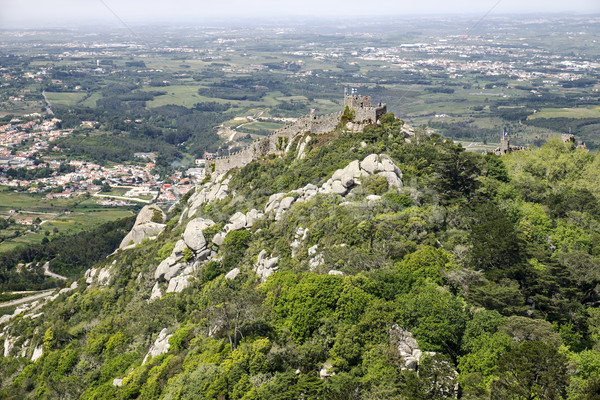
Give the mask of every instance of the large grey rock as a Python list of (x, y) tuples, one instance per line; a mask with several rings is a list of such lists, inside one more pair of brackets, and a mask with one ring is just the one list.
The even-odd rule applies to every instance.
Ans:
[(152, 239), (159, 235), (162, 231), (166, 225), (164, 224), (152, 222), (146, 222), (146, 223), (135, 225), (127, 235), (123, 239), (119, 247), (121, 250), (131, 245), (136, 245), (140, 243), (145, 239)]
[(288, 210), (292, 205), (294, 203), (295, 199), (294, 197), (289, 196), (281, 199), (280, 203), (279, 210), (283, 212), (284, 211)]
[(164, 279), (168, 281), (170, 281), (176, 277), (177, 276), (181, 274), (188, 265), (184, 263), (177, 263), (169, 268), (164, 274)]
[(251, 209), (246, 215), (246, 228), (249, 228), (253, 226), (256, 221), (264, 215), (261, 211), (255, 209)]
[(171, 255), (165, 259), (160, 263), (155, 271), (155, 272), (154, 276), (156, 280), (160, 279), (162, 277), (168, 272), (169, 268), (177, 263), (178, 257), (174, 256), (175, 255)]
[(224, 233), (220, 232), (216, 234), (215, 234), (212, 240), (213, 243), (218, 246), (221, 246), (223, 243), (226, 235)]
[(135, 221), (134, 226), (143, 224), (151, 222), (160, 223), (164, 223), (166, 218), (165, 213), (156, 205), (147, 205), (142, 208), (138, 214)]
[(234, 268), (225, 275), (225, 279), (232, 280), (233, 280), (239, 275), (240, 271), (240, 269), (238, 268)]
[[(104, 286), (108, 285), (111, 277), (110, 268), (111, 267), (104, 267), (98, 272), (97, 281), (99, 284)], [(63, 290), (67, 289), (65, 288), (66, 289), (61, 289)]]
[(339, 195), (344, 195), (346, 194), (348, 190), (341, 182), (341, 181), (336, 180), (332, 182), (331, 189), (332, 192)]
[(278, 257), (268, 258), (267, 253), (264, 248), (258, 255), (257, 263), (255, 265), (254, 269), (257, 274), (263, 282), (271, 275), (279, 269), (276, 265), (278, 261)]
[(246, 227), (246, 215), (240, 212), (236, 212), (230, 219), (230, 223), (226, 225), (225, 226), (224, 228), (226, 233), (227, 232), (243, 229)]
[(177, 241), (173, 250), (172, 251), (172, 255), (178, 258), (181, 258), (183, 255), (184, 250), (188, 247), (183, 239)]
[(162, 292), (160, 289), (159, 284), (160, 283), (156, 282), (152, 289), (152, 291), (149, 299), (148, 302), (150, 302), (154, 300), (159, 299), (162, 297)]
[(167, 335), (167, 330), (165, 327), (160, 333), (158, 337), (143, 360), (142, 365), (144, 365), (146, 361), (150, 358), (163, 354), (167, 352), (170, 346), (168, 340), (173, 335)]
[(369, 174), (374, 174), (378, 169), (378, 155), (374, 154), (372, 154), (362, 159), (364, 160), (360, 162), (360, 167), (364, 170)]
[(4, 346), (4, 353), (3, 353), (5, 358), (9, 357), (12, 350), (18, 338), (19, 337), (13, 337), (8, 334), (5, 335)]
[(279, 200), (285, 196), (285, 193), (277, 193), (270, 196), (265, 206), (264, 213), (268, 213), (274, 210), (279, 207)]
[(301, 142), (298, 149), (297, 159), (304, 159), (306, 156), (305, 150), (306, 146), (309, 142), (311, 138), (310, 136), (307, 136), (304, 141)]
[(33, 354), (31, 360), (33, 362), (37, 361), (43, 354), (43, 347), (41, 344), (34, 349)]
[(212, 220), (200, 218), (196, 218), (188, 223), (185, 230), (183, 235), (183, 239), (186, 245), (196, 253), (200, 252), (202, 250), (206, 247), (206, 241), (203, 234), (203, 230), (215, 224)]
[(354, 185), (357, 178), (367, 175), (365, 171), (361, 170), (358, 160), (355, 160), (350, 163), (344, 168), (336, 171), (331, 178), (334, 180), (339, 180), (344, 187), (348, 188)]
[(383, 171), (385, 172), (378, 172), (378, 175), (385, 177), (388, 183), (389, 187), (394, 188), (392, 187), (398, 188), (402, 187), (402, 182), (398, 176), (393, 172)]
[(179, 292), (190, 286), (191, 282), (190, 281), (191, 275), (181, 275), (171, 279), (167, 288), (166, 293)]

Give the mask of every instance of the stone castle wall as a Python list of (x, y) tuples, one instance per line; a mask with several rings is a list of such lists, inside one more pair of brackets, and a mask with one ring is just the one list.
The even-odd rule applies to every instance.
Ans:
[(357, 95), (353, 94), (354, 95), (346, 95), (344, 101), (344, 105), (355, 112), (354, 122), (359, 123), (376, 123), (382, 115), (387, 112), (387, 106), (381, 103), (377, 106), (372, 106), (370, 97)]
[(292, 142), (297, 135), (309, 132), (313, 134), (320, 135), (333, 131), (339, 124), (342, 113), (335, 113), (330, 115), (320, 116), (307, 116), (300, 118), (294, 123), (272, 133), (269, 136), (256, 140), (245, 148), (228, 156), (220, 157), (214, 159), (209, 162), (211, 173), (218, 175), (225, 173), (234, 168), (241, 168), (258, 158), (283, 150)]

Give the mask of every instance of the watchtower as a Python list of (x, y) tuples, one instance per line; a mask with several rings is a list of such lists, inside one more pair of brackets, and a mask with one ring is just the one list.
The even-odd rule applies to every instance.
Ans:
[(352, 89), (352, 94), (345, 94), (344, 105), (356, 114), (355, 115), (354, 122), (361, 123), (377, 123), (380, 117), (387, 112), (387, 108), (386, 104), (379, 103), (377, 106), (372, 106), (372, 99), (367, 96), (358, 95), (356, 89)]

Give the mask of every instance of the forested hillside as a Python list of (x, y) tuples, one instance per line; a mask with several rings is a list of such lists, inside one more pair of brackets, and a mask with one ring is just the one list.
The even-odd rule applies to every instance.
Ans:
[(389, 113), (379, 124), (358, 132), (335, 131), (327, 135), (299, 138), (286, 154), (272, 155), (199, 187), (168, 212), (162, 233), (114, 253), (52, 301), (15, 316), (3, 327), (4, 357), (0, 357), (1, 398), (14, 399), (395, 399), (595, 399), (600, 390), (600, 155), (573, 149), (572, 144), (553, 139), (539, 149), (502, 156), (472, 154), (440, 136), (404, 136), (401, 122)]

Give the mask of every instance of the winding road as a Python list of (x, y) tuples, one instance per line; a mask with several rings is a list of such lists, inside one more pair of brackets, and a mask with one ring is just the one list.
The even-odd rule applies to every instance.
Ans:
[(34, 295), (15, 300), (0, 304), (0, 308), (4, 308), (16, 306), (22, 304), (27, 303), (43, 298), (47, 297), (51, 295), (55, 292), (56, 289), (51, 289)]
[(67, 280), (68, 278), (64, 276), (54, 273), (49, 270), (49, 262), (47, 262), (43, 265), (44, 271), (44, 275), (58, 279), (63, 280)]

